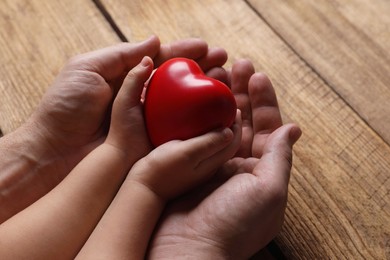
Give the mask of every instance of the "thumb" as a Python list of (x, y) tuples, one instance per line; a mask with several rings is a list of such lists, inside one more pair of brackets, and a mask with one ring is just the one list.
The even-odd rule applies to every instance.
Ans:
[(289, 181), (292, 164), (292, 147), (300, 137), (302, 133), (301, 129), (296, 124), (287, 124), (280, 127), (271, 134), (265, 144), (264, 148), (264, 152), (258, 164), (254, 170), (254, 174), (265, 180), (266, 183), (277, 185), (279, 187), (287, 187)]
[(145, 56), (139, 64), (135, 67), (129, 71), (123, 82), (122, 86), (119, 91), (117, 97), (115, 101), (116, 103), (123, 102), (128, 105), (126, 107), (130, 108), (135, 106), (140, 103), (142, 91), (143, 91), (145, 82), (147, 81), (151, 74), (153, 69), (153, 60), (149, 57)]

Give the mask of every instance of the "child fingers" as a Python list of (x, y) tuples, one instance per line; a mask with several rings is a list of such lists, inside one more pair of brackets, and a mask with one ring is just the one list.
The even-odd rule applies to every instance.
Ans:
[(213, 155), (222, 150), (230, 144), (233, 139), (234, 135), (231, 129), (226, 128), (224, 129), (210, 132), (203, 135), (180, 142), (181, 149), (180, 150), (181, 155), (185, 157), (191, 164), (194, 169), (197, 165), (207, 158)]
[(242, 137), (242, 126), (241, 111), (237, 110), (236, 120), (231, 128), (233, 135), (233, 139), (227, 146), (213, 154), (204, 158), (197, 166), (197, 170), (200, 172), (208, 172), (213, 171), (220, 167), (234, 156), (238, 150), (240, 146)]
[(232, 157), (233, 157), (239, 146), (241, 141), (241, 129), (242, 127), (241, 114), (239, 110), (237, 110), (236, 120), (231, 128), (226, 128), (218, 132), (214, 131), (204, 135), (188, 140), (185, 144), (187, 148), (187, 153), (191, 158), (195, 169), (202, 171), (206, 171), (217, 168)]
[(153, 60), (149, 57), (145, 56), (139, 64), (131, 70), (128, 73), (124, 80), (121, 88), (118, 94), (118, 98), (124, 101), (132, 107), (138, 105), (141, 99), (142, 92), (144, 87), (144, 83), (148, 80), (153, 70)]

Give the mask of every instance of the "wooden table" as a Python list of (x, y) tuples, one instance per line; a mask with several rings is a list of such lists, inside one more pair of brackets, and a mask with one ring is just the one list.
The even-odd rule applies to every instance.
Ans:
[(305, 134), (296, 146), (285, 226), (270, 250), (272, 254), (281, 254), (290, 259), (390, 259), (390, 21), (390, 1), (386, 0), (328, 0), (292, 0), (278, 1), (256, 0), (200, 0), (196, 1), (184, 0), (94, 0), (63, 1), (41, 0), (1, 0), (0, 6), (0, 128), (4, 135), (21, 125), (37, 105), (44, 92), (69, 57), (126, 40), (133, 42), (145, 39), (151, 34), (158, 34), (163, 42), (190, 37), (202, 37), (211, 45), (224, 47), (229, 53), (228, 67), (236, 58), (248, 58), (253, 61), (257, 70), (267, 73), (274, 83), (285, 122), (293, 121), (300, 125)]

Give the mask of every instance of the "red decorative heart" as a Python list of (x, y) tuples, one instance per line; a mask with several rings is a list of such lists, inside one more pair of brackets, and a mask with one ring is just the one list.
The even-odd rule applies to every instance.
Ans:
[(147, 87), (144, 105), (145, 118), (149, 136), (153, 145), (157, 146), (171, 140), (185, 140), (208, 132), (214, 129), (226, 127), (230, 127), (234, 122), (237, 108), (235, 100), (230, 89), (220, 81), (207, 77), (195, 61), (183, 58), (174, 58), (166, 62), (159, 67), (152, 76)]

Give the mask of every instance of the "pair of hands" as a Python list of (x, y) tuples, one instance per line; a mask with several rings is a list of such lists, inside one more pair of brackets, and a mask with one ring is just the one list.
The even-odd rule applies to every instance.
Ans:
[[(248, 61), (239, 61), (234, 64), (232, 70), (227, 72), (220, 67), (225, 63), (227, 57), (226, 52), (221, 49), (210, 49), (202, 40), (189, 40), (176, 42), (169, 45), (161, 45), (155, 36), (138, 44), (124, 44), (77, 56), (70, 61), (47, 92), (37, 110), (21, 131), (38, 136), (43, 146), (39, 148), (52, 157), (41, 161), (48, 161), (46, 167), (36, 167), (44, 170), (40, 174), (45, 186), (35, 190), (36, 194), (32, 197), (38, 198), (59, 183), (82, 158), (105, 140), (109, 126), (112, 100), (118, 92), (129, 70), (139, 63), (145, 55), (152, 58), (156, 67), (169, 58), (181, 56), (196, 60), (207, 75), (224, 81), (231, 87), (242, 115), (242, 138), (240, 147), (234, 158), (225, 164), (209, 182), (183, 197), (169, 203), (150, 243), (149, 257), (175, 256), (192, 254), (198, 257), (202, 254), (240, 258), (248, 257), (264, 246), (277, 234), (282, 224), (287, 195), (287, 190), (291, 165), (291, 148), (300, 136), (299, 127), (290, 124), (283, 126), (274, 91), (270, 82), (266, 76), (255, 72), (252, 64)], [(133, 140), (139, 142), (138, 153), (147, 154), (151, 149), (144, 131), (133, 135), (144, 139)], [(137, 105), (131, 114), (132, 122), (143, 122), (141, 105)], [(134, 104), (139, 104), (138, 95), (132, 95)], [(55, 172), (56, 176), (50, 176), (44, 172)]]

